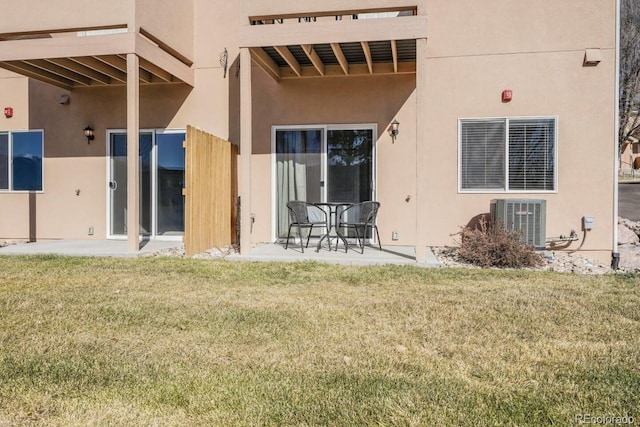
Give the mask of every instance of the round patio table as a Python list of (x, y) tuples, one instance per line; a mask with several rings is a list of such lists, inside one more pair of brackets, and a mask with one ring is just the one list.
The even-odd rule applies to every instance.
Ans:
[[(326, 238), (329, 246), (329, 251), (331, 251), (331, 229), (335, 230), (336, 237), (342, 240), (346, 247), (348, 244), (345, 238), (340, 233), (336, 227), (337, 225), (337, 213), (339, 207), (348, 207), (352, 205), (352, 202), (323, 202), (321, 203), (314, 203), (315, 206), (323, 210), (328, 209), (327, 216), (327, 232), (322, 236), (318, 242), (316, 252), (320, 251), (323, 240)], [(338, 241), (336, 241), (336, 252), (338, 248)]]

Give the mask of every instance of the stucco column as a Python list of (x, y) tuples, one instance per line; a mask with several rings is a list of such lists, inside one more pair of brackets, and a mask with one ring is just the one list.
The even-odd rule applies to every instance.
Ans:
[(427, 253), (427, 237), (428, 227), (431, 226), (428, 219), (428, 199), (429, 185), (437, 185), (437, 183), (431, 183), (427, 182), (427, 170), (426, 166), (428, 157), (428, 147), (429, 141), (427, 133), (427, 76), (426, 72), (427, 54), (427, 39), (416, 39), (416, 46), (416, 157), (416, 192), (417, 196), (416, 205), (416, 236), (415, 240), (416, 262), (425, 262)]
[(240, 254), (249, 254), (251, 250), (251, 230), (252, 226), (251, 209), (251, 162), (252, 140), (252, 83), (251, 85), (252, 74), (251, 70), (252, 62), (250, 52), (248, 48), (242, 48), (240, 54), (240, 148), (239, 171), (239, 195), (241, 199), (240, 226)]
[(140, 198), (139, 151), (139, 57), (135, 54), (127, 54), (127, 244), (129, 252), (136, 252), (140, 250), (139, 235), (140, 212), (139, 205)]

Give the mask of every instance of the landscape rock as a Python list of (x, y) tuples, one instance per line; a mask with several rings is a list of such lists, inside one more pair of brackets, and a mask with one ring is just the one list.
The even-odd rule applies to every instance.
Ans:
[(638, 235), (640, 235), (640, 222), (630, 220), (625, 218), (619, 217), (618, 218), (618, 224), (623, 226), (633, 231), (634, 232)]
[(619, 248), (620, 259), (619, 262), (626, 270), (633, 271), (640, 271), (640, 246), (634, 245), (620, 245)]
[[(198, 259), (223, 259), (229, 255), (237, 252), (237, 248), (233, 246), (227, 246), (229, 247), (215, 248), (211, 248), (204, 252), (192, 256), (191, 258)], [(184, 245), (179, 245), (181, 246), (161, 250), (156, 252), (150, 253), (145, 256), (149, 257), (172, 257), (187, 258)]]
[(636, 244), (640, 242), (640, 238), (634, 229), (630, 227), (627, 223), (622, 222), (618, 221), (618, 239), (619, 245)]

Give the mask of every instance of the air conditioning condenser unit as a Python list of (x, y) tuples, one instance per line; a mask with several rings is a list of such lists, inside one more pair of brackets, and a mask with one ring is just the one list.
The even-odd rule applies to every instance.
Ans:
[(546, 237), (546, 200), (536, 199), (497, 199), (491, 201), (490, 212), (493, 220), (502, 224), (505, 229), (519, 231), (521, 235), (520, 241), (525, 244), (533, 246), (537, 249), (544, 249)]

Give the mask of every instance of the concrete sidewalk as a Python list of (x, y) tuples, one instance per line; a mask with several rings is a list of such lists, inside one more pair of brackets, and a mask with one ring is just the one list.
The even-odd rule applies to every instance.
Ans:
[(131, 258), (145, 256), (165, 249), (182, 247), (184, 243), (177, 241), (169, 241), (143, 240), (141, 243), (141, 248), (139, 252), (129, 252), (127, 248), (127, 240), (50, 240), (29, 243), (11, 244), (0, 248), (0, 255), (25, 255), (48, 254), (71, 256), (119, 257), (122, 258)]

